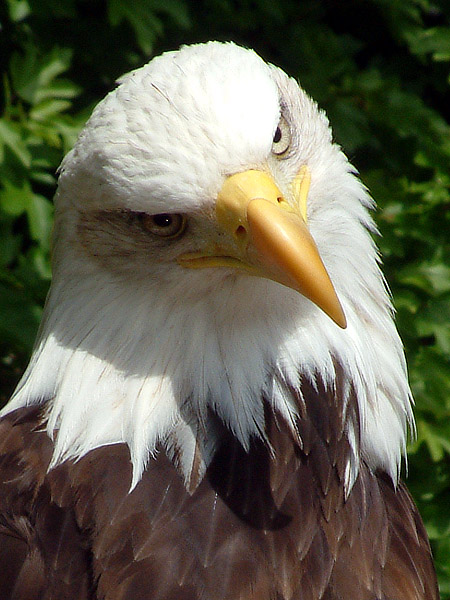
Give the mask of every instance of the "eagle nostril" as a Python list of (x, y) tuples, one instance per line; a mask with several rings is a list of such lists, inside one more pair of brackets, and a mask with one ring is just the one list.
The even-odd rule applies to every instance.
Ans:
[(241, 225), (239, 225), (235, 231), (235, 235), (238, 240), (242, 240), (246, 236), (247, 232), (245, 227)]

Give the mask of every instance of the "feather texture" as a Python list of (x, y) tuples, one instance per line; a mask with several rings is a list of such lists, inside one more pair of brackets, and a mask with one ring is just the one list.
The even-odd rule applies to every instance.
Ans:
[[(262, 395), (286, 417), (295, 418), (296, 404), (285, 390), (300, 387), (300, 374), (310, 377), (319, 370), (322, 379), (331, 384), (336, 376), (336, 361), (357, 398), (361, 420), (352, 438), (353, 456), (347, 467), (346, 486), (350, 488), (357, 475), (360, 450), (372, 469), (384, 469), (396, 480), (412, 410), (402, 347), (392, 319), (392, 310), (371, 235), (375, 228), (367, 209), (373, 204), (339, 147), (333, 144), (327, 118), (294, 81), (250, 51), (231, 44), (213, 43), (184, 47), (178, 52), (164, 54), (130, 75), (95, 110), (75, 146), (63, 162), (56, 201), (54, 277), (34, 355), (19, 387), (3, 413), (50, 398), (47, 432), (56, 440), (52, 466), (69, 457), (78, 457), (103, 444), (125, 442), (131, 448), (135, 486), (159, 442), (177, 448), (185, 479), (189, 483), (199, 447), (204, 451), (197, 476), (204, 472), (215, 443), (213, 430), (201, 439), (208, 410), (217, 412), (244, 447), (264, 430), (263, 407), (253, 399)], [(343, 332), (307, 298), (276, 283), (235, 273), (231, 269), (189, 270), (176, 264), (178, 254), (196, 250), (199, 240), (218, 235), (213, 213), (215, 201), (226, 174), (257, 167), (271, 174), (285, 196), (293, 204), (291, 182), (304, 164), (312, 173), (308, 201), (308, 225), (347, 316), (348, 328)], [(188, 218), (186, 234), (173, 244), (147, 235), (135, 215), (182, 211)], [(281, 111), (291, 128), (292, 146), (287, 157), (274, 157), (269, 151)]]
[[(334, 144), (327, 118), (294, 81), (250, 51), (231, 44), (211, 43), (185, 47), (157, 58), (128, 76), (99, 104), (61, 168), (55, 204), (54, 277), (32, 359), (14, 395), (0, 418), (0, 558), (5, 575), (0, 578), (0, 598), (15, 600), (185, 600), (437, 600), (437, 587), (427, 538), (416, 509), (398, 475), (409, 426), (413, 423), (405, 360), (372, 234), (377, 232), (369, 212), (374, 204), (339, 147)], [(225, 234), (216, 217), (216, 201), (228, 175), (257, 170), (272, 181), (286, 210), (296, 210), (295, 182), (300, 171), (311, 175), (306, 207), (307, 226), (346, 315), (347, 328), (344, 332), (307, 297), (274, 281), (251, 276), (231, 266), (194, 270), (185, 268), (178, 259), (209, 245), (219, 249)], [(179, 236), (157, 236), (145, 225), (160, 213), (180, 215), (185, 226)], [(280, 118), (289, 132), (290, 146), (282, 156), (271, 150)]]
[(163, 450), (151, 463), (132, 493), (128, 493), (133, 471), (126, 444), (98, 447), (76, 462), (69, 460), (47, 473), (53, 445), (42, 429), (42, 413), (38, 408), (20, 409), (4, 418), (0, 425), (0, 514), (0, 544), (3, 573), (0, 585), (1, 599), (54, 600), (130, 600), (148, 599), (275, 600), (435, 600), (438, 595), (428, 542), (416, 508), (402, 483), (396, 489), (389, 478), (381, 473), (375, 474), (363, 463), (348, 499), (344, 497), (343, 482), (345, 475), (341, 455), (349, 451), (345, 432), (340, 439), (324, 439), (321, 420), (329, 398), (322, 387), (319, 395), (311, 389), (305, 397), (309, 419), (309, 451), (302, 450), (281, 417), (267, 407), (268, 436), (273, 451), (255, 437), (248, 452), (227, 432), (202, 482), (191, 495)]

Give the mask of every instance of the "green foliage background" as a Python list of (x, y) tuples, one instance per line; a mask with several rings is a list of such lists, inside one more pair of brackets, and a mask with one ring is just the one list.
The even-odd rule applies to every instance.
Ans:
[(25, 365), (33, 344), (50, 278), (49, 245), (57, 167), (97, 101), (113, 86), (116, 78), (164, 50), (207, 39), (233, 40), (256, 49), (264, 58), (285, 68), (327, 110), (337, 139), (349, 155), (380, 206), (376, 218), (383, 237), (379, 240), (388, 281), (393, 291), (400, 331), (407, 351), (411, 382), (416, 401), (417, 439), (410, 444), (408, 482), (423, 515), (433, 545), (443, 598), (450, 598), (450, 100), (450, 3), (445, 0), (285, 0), (133, 0), (7, 0), (1, 7), (0, 60), (2, 75), (0, 142), (0, 402), (5, 402)]

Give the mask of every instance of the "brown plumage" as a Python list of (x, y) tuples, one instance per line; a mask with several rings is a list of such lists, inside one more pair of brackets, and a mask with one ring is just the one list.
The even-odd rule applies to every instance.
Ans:
[(272, 451), (261, 441), (254, 441), (247, 453), (231, 434), (224, 432), (222, 444), (198, 488), (190, 495), (173, 465), (162, 451), (152, 460), (136, 488), (129, 494), (131, 467), (128, 449), (123, 443), (97, 448), (76, 462), (68, 461), (47, 473), (53, 445), (42, 427), (42, 408), (23, 408), (3, 418), (0, 427), (0, 550), (3, 575), (0, 579), (1, 600), (142, 600), (433, 600), (439, 596), (427, 537), (413, 501), (402, 483), (396, 488), (384, 473), (373, 473), (363, 464), (349, 497), (344, 497), (343, 472), (349, 447), (339, 409), (322, 385), (315, 391), (311, 385), (304, 397), (303, 417), (298, 421), (299, 439), (285, 425), (280, 417), (267, 410), (267, 435)]

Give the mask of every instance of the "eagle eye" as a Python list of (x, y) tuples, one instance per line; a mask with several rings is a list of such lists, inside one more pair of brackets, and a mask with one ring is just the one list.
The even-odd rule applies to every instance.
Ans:
[(173, 213), (165, 213), (150, 215), (143, 213), (141, 216), (140, 220), (143, 227), (146, 231), (156, 236), (168, 239), (173, 239), (179, 237), (184, 232), (186, 224), (186, 219), (184, 215)]
[(286, 153), (290, 147), (291, 141), (291, 135), (289, 126), (285, 118), (281, 117), (277, 127), (274, 133), (272, 145), (272, 150), (271, 150), (274, 155), (280, 156)]

